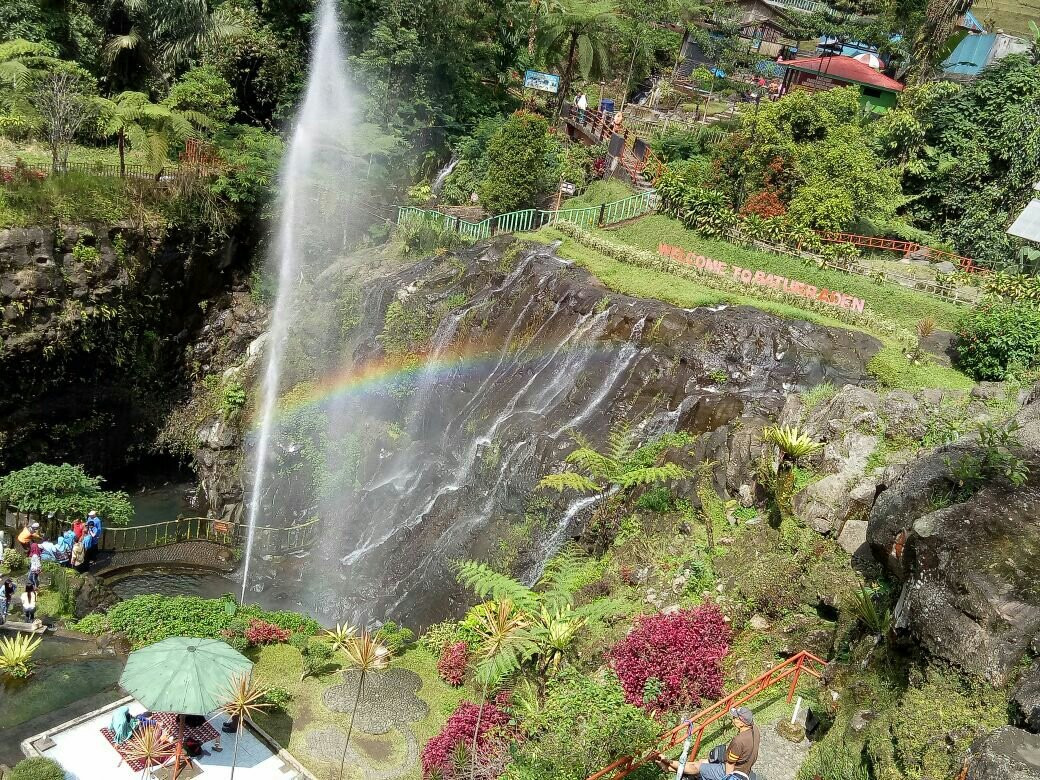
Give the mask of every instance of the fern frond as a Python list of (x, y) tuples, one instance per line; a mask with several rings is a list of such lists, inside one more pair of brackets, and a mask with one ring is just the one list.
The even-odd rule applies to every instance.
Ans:
[(624, 463), (634, 450), (634, 444), (635, 438), (633, 429), (628, 421), (622, 420), (615, 425), (608, 435), (609, 456), (617, 463)]
[(637, 485), (652, 484), (684, 479), (690, 476), (690, 471), (674, 463), (667, 463), (660, 466), (654, 466), (633, 470), (621, 475), (618, 481), (622, 488), (629, 488)]
[(600, 622), (606, 619), (627, 613), (632, 605), (625, 599), (609, 597), (598, 599), (582, 606), (575, 608), (574, 613), (590, 622)]
[(521, 608), (527, 608), (535, 604), (537, 599), (531, 589), (512, 578), (496, 571), (485, 563), (473, 561), (462, 561), (458, 566), (458, 581), (472, 590), (480, 598), (491, 598), (497, 601), (508, 599)]
[(574, 490), (581, 493), (596, 492), (601, 491), (601, 486), (589, 478), (575, 472), (567, 471), (546, 476), (538, 484), (539, 489), (552, 489), (562, 493), (566, 490)]
[(573, 451), (565, 457), (565, 462), (574, 465), (589, 475), (594, 478), (613, 481), (620, 469), (617, 461), (592, 449), (582, 447)]
[(545, 600), (552, 608), (573, 604), (573, 593), (580, 587), (585, 568), (589, 561), (588, 556), (575, 543), (566, 546), (547, 563), (543, 575), (537, 584)]

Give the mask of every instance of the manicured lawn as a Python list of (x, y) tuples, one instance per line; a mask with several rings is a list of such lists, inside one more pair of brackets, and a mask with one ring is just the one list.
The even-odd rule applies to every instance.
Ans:
[[(286, 644), (273, 644), (249, 652), (254, 661), (256, 676), (264, 685), (282, 687), (293, 697), (285, 712), (262, 713), (255, 721), (318, 777), (336, 776), (344, 737), (350, 722), (350, 714), (329, 709), (323, 697), (327, 691), (344, 683), (343, 671), (347, 666), (345, 657), (338, 653), (324, 674), (301, 681), (302, 657), (298, 650)], [(420, 780), (421, 774), (416, 752), (438, 731), (461, 700), (477, 701), (480, 693), (467, 686), (455, 689), (442, 682), (436, 673), (436, 659), (420, 648), (412, 648), (393, 660), (390, 671), (403, 670), (414, 673), (421, 682), (415, 696), (427, 705), (428, 713), (418, 721), (403, 719), (384, 734), (368, 734), (363, 729), (364, 699), (350, 742), (346, 778), (362, 780), (376, 772), (409, 768), (398, 777)], [(379, 709), (393, 708), (396, 702), (412, 702), (413, 692), (406, 690), (395, 696), (380, 696)], [(366, 681), (365, 691), (371, 690), (371, 683)]]
[[(610, 290), (635, 297), (656, 299), (684, 308), (722, 304), (752, 306), (784, 318), (808, 321), (819, 325), (852, 329), (850, 325), (817, 312), (766, 299), (731, 294), (704, 286), (689, 278), (627, 264), (608, 257), (550, 227), (523, 238), (544, 243), (562, 241), (557, 253), (574, 261), (594, 275)], [(673, 220), (655, 215), (626, 226), (628, 232), (605, 230), (598, 232), (612, 240), (619, 240), (623, 234), (635, 237), (628, 243), (656, 250), (657, 242), (650, 231), (655, 225), (673, 231), (661, 240), (751, 268), (767, 268), (821, 286), (829, 286), (858, 295), (850, 286), (840, 286), (843, 281), (863, 281), (877, 287), (869, 280), (807, 266), (789, 259), (760, 252), (748, 252), (725, 242), (707, 241), (686, 231)], [(934, 363), (911, 365), (899, 345), (879, 334), (873, 334), (885, 345), (868, 364), (868, 370), (884, 385), (913, 391), (928, 387), (969, 388), (973, 382), (960, 372)], [(925, 297), (907, 290), (915, 307)], [(891, 290), (898, 298), (903, 290)], [(953, 306), (934, 301), (949, 310)], [(875, 293), (875, 300), (883, 298), (883, 294)], [(638, 229), (648, 222), (651, 228)], [(635, 244), (640, 236), (644, 244)], [(767, 259), (778, 263), (766, 265)]]
[[(12, 165), (19, 159), (29, 164), (50, 165), (52, 161), (50, 147), (37, 141), (16, 142), (0, 137), (0, 165)], [(76, 144), (70, 147), (68, 159), (70, 163), (98, 163), (118, 165), (119, 161), (118, 148), (115, 144), (96, 147), (87, 147)], [(143, 163), (145, 154), (127, 149), (125, 156), (126, 165)]]
[(663, 215), (652, 215), (636, 222), (602, 231), (607, 237), (648, 250), (656, 251), (660, 243), (668, 243), (746, 268), (776, 273), (821, 287), (838, 290), (865, 300), (866, 305), (893, 322), (899, 323), (912, 332), (922, 318), (931, 317), (939, 328), (952, 331), (964, 309), (916, 291), (890, 284), (879, 284), (868, 278), (805, 264), (794, 258), (739, 247), (727, 242), (705, 238), (684, 228), (676, 219)]
[(630, 186), (623, 182), (615, 180), (597, 181), (591, 183), (582, 195), (565, 200), (562, 208), (581, 208), (609, 203), (621, 200), (636, 193)]

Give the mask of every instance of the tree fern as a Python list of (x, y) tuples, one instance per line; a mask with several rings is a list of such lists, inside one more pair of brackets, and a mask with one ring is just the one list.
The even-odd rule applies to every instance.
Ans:
[(576, 615), (584, 618), (590, 623), (598, 623), (604, 620), (628, 613), (632, 610), (632, 605), (629, 601), (619, 598), (608, 597), (598, 599), (574, 609)]
[(571, 544), (566, 546), (547, 563), (543, 575), (539, 581), (538, 585), (545, 602), (555, 608), (573, 604), (574, 593), (582, 586), (586, 568), (591, 559), (576, 545)]
[(540, 481), (538, 487), (552, 489), (562, 493), (567, 490), (573, 490), (580, 493), (599, 492), (602, 488), (599, 484), (588, 478), (575, 472), (567, 471), (548, 475)]
[(573, 451), (565, 458), (565, 462), (573, 465), (595, 479), (614, 481), (621, 470), (620, 464), (611, 458), (587, 447), (582, 447)]
[(523, 609), (533, 608), (537, 602), (537, 598), (530, 588), (512, 578), (493, 569), (485, 563), (473, 561), (463, 561), (458, 566), (458, 581), (473, 590), (479, 598), (491, 598), (497, 602), (508, 600)]
[(652, 484), (683, 479), (691, 475), (687, 469), (673, 463), (667, 463), (660, 466), (654, 466), (632, 470), (622, 474), (617, 481), (622, 488), (629, 488), (638, 485)]

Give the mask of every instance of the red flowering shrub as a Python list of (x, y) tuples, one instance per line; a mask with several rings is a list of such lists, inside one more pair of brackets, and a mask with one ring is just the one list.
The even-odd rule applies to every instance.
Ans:
[[(423, 778), (439, 777), (443, 780), (452, 780), (456, 775), (457, 768), (455, 760), (457, 750), (461, 745), (467, 753), (471, 750), (478, 717), (479, 705), (466, 701), (462, 701), (448, 719), (441, 732), (428, 741), (422, 750), (421, 759)], [(486, 702), (480, 717), (479, 732), (477, 736), (477, 750), (478, 754), (486, 750), (493, 737), (493, 733), (508, 723), (510, 716), (495, 702)]]
[(751, 215), (756, 215), (766, 219), (786, 215), (787, 209), (774, 190), (770, 189), (765, 189), (751, 195), (741, 209), (740, 213), (746, 216)]
[(462, 685), (468, 661), (468, 650), (465, 642), (461, 641), (456, 643), (444, 646), (437, 665), (439, 675), (445, 682), (457, 688)]
[(250, 623), (245, 633), (245, 637), (250, 645), (260, 645), (278, 642), (286, 642), (289, 638), (292, 632), (280, 628), (274, 624), (258, 619), (254, 619)]
[(708, 603), (696, 608), (638, 618), (628, 635), (617, 643), (608, 653), (609, 662), (621, 682), (626, 701), (649, 710), (676, 709), (697, 706), (703, 698), (714, 699), (721, 696), (723, 679), (721, 662), (728, 651), (731, 634), (717, 605)]

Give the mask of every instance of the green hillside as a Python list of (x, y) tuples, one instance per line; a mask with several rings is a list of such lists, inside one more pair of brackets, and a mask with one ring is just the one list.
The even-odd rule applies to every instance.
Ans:
[(1040, 0), (980, 0), (973, 7), (973, 12), (988, 28), (992, 25), (1010, 34), (1024, 36), (1028, 34), (1028, 21), (1032, 19), (1040, 22)]

